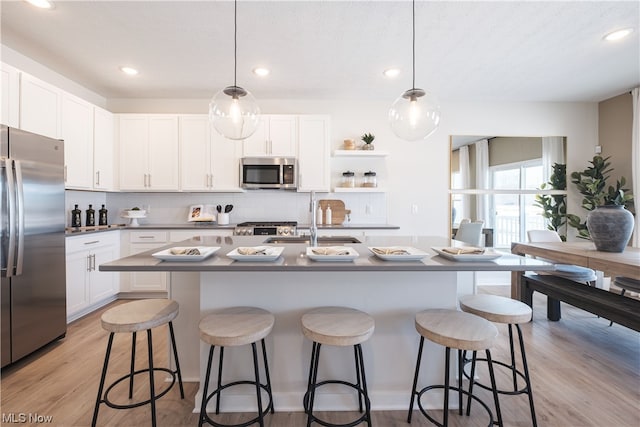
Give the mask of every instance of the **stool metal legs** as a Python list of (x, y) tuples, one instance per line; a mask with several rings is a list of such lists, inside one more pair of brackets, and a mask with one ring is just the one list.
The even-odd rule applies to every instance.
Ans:
[[(324, 426), (333, 427), (352, 427), (364, 422), (371, 427), (370, 404), (366, 380), (361, 344), (354, 345), (354, 355), (356, 371), (356, 382), (355, 384), (340, 380), (326, 380), (318, 383), (317, 380), (321, 343), (313, 342), (307, 390), (303, 399), (303, 404), (307, 417), (307, 427), (311, 427), (312, 422), (316, 422)], [(339, 384), (348, 386), (353, 388), (358, 392), (359, 412), (363, 413), (363, 400), (364, 402), (364, 414), (356, 420), (346, 424), (335, 424), (319, 419), (313, 415), (313, 410), (315, 399), (315, 393), (317, 388), (326, 384)]]
[[(217, 388), (209, 394), (209, 384), (215, 347), (214, 344), (210, 346), (209, 354), (200, 410), (199, 425), (201, 427), (206, 423), (218, 427), (245, 427), (257, 423), (262, 427), (264, 427), (264, 417), (265, 413), (274, 412), (272, 393), (266, 350), (264, 339), (261, 341), (266, 383), (261, 385), (260, 378), (258, 356), (256, 342), (252, 343), (252, 350), (254, 369), (255, 381), (237, 381), (225, 384), (222, 384), (222, 372), (224, 353), (224, 347), (220, 347), (217, 380)], [(208, 402), (215, 396), (216, 398), (216, 406), (215, 413), (219, 415), (220, 407), (221, 392), (226, 388), (242, 384), (251, 384), (256, 386), (256, 398), (258, 414), (255, 418), (243, 423), (232, 425), (221, 424), (211, 419), (207, 414), (206, 410)], [(268, 405), (263, 409), (261, 389), (266, 390), (269, 400)]]
[[(147, 329), (148, 363), (148, 368), (136, 371), (135, 364), (136, 332), (132, 332), (132, 343), (130, 372), (116, 380), (104, 391), (107, 371), (115, 333), (110, 333), (101, 376), (100, 383), (92, 420), (92, 427), (96, 427), (98, 415), (100, 405), (103, 403), (112, 408), (117, 409), (128, 409), (145, 405), (150, 403), (151, 411), (152, 426), (156, 427), (156, 407), (155, 402), (170, 390), (174, 384), (177, 376), (180, 388), (181, 398), (184, 398), (184, 394), (181, 374), (179, 364), (172, 323), (169, 321), (169, 327), (171, 340), (171, 344), (176, 364), (176, 370), (172, 370), (165, 368), (154, 368), (153, 357), (152, 329)], [(149, 384), (150, 396), (148, 400), (127, 404), (115, 404), (109, 400), (108, 395), (113, 388), (123, 381), (129, 379), (128, 395), (129, 399), (133, 399), (133, 384), (135, 375), (146, 372), (149, 374)], [(156, 395), (154, 377), (154, 371), (164, 371), (172, 376), (172, 382), (163, 391)]]

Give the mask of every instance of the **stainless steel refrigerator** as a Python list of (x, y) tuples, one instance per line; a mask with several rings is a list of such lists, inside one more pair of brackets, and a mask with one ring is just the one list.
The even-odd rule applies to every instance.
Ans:
[(1, 270), (0, 296), (1, 316), (1, 367), (14, 362), (66, 334), (65, 214), (64, 171), (64, 145), (61, 141), (0, 125), (0, 189), (1, 233), (0, 248)]

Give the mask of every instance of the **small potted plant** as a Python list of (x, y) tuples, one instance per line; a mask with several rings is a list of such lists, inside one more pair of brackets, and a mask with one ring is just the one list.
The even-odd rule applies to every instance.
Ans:
[(373, 150), (374, 148), (373, 144), (372, 144), (375, 138), (376, 137), (372, 134), (370, 133), (366, 133), (361, 136), (361, 140), (365, 143), (362, 147), (363, 150)]

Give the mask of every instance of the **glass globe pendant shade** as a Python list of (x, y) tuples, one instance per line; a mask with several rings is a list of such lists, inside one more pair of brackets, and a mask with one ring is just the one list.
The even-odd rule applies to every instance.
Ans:
[(243, 140), (254, 134), (259, 124), (260, 117), (260, 109), (251, 93), (240, 87), (236, 86), (229, 86), (215, 94), (209, 104), (209, 119), (216, 131), (228, 139), (237, 140)]
[(404, 140), (411, 141), (424, 139), (434, 133), (438, 126), (440, 119), (440, 106), (436, 96), (421, 89), (414, 88), (406, 91), (393, 103), (389, 111), (389, 120), (391, 128), (395, 135)]

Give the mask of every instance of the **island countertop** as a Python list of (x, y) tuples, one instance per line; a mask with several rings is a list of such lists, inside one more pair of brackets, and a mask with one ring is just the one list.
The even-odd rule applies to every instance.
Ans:
[[(542, 261), (510, 254), (505, 250), (498, 259), (469, 262), (452, 261), (438, 255), (432, 248), (453, 246), (457, 243), (443, 237), (387, 236), (376, 236), (358, 237), (359, 243), (347, 243), (343, 245), (353, 248), (359, 255), (354, 261), (320, 262), (312, 260), (305, 255), (308, 244), (302, 243), (268, 244), (264, 242), (271, 236), (197, 236), (190, 239), (99, 265), (100, 271), (162, 271), (166, 272), (249, 271), (546, 271), (554, 269), (553, 265)], [(219, 247), (215, 254), (202, 261), (162, 261), (151, 255), (167, 248), (194, 246)], [(281, 256), (273, 262), (238, 262), (225, 255), (238, 247), (252, 247), (254, 246), (280, 246), (284, 248)], [(372, 253), (369, 247), (387, 247), (389, 246), (407, 246), (424, 251), (429, 255), (418, 261), (388, 261), (380, 259)]]

